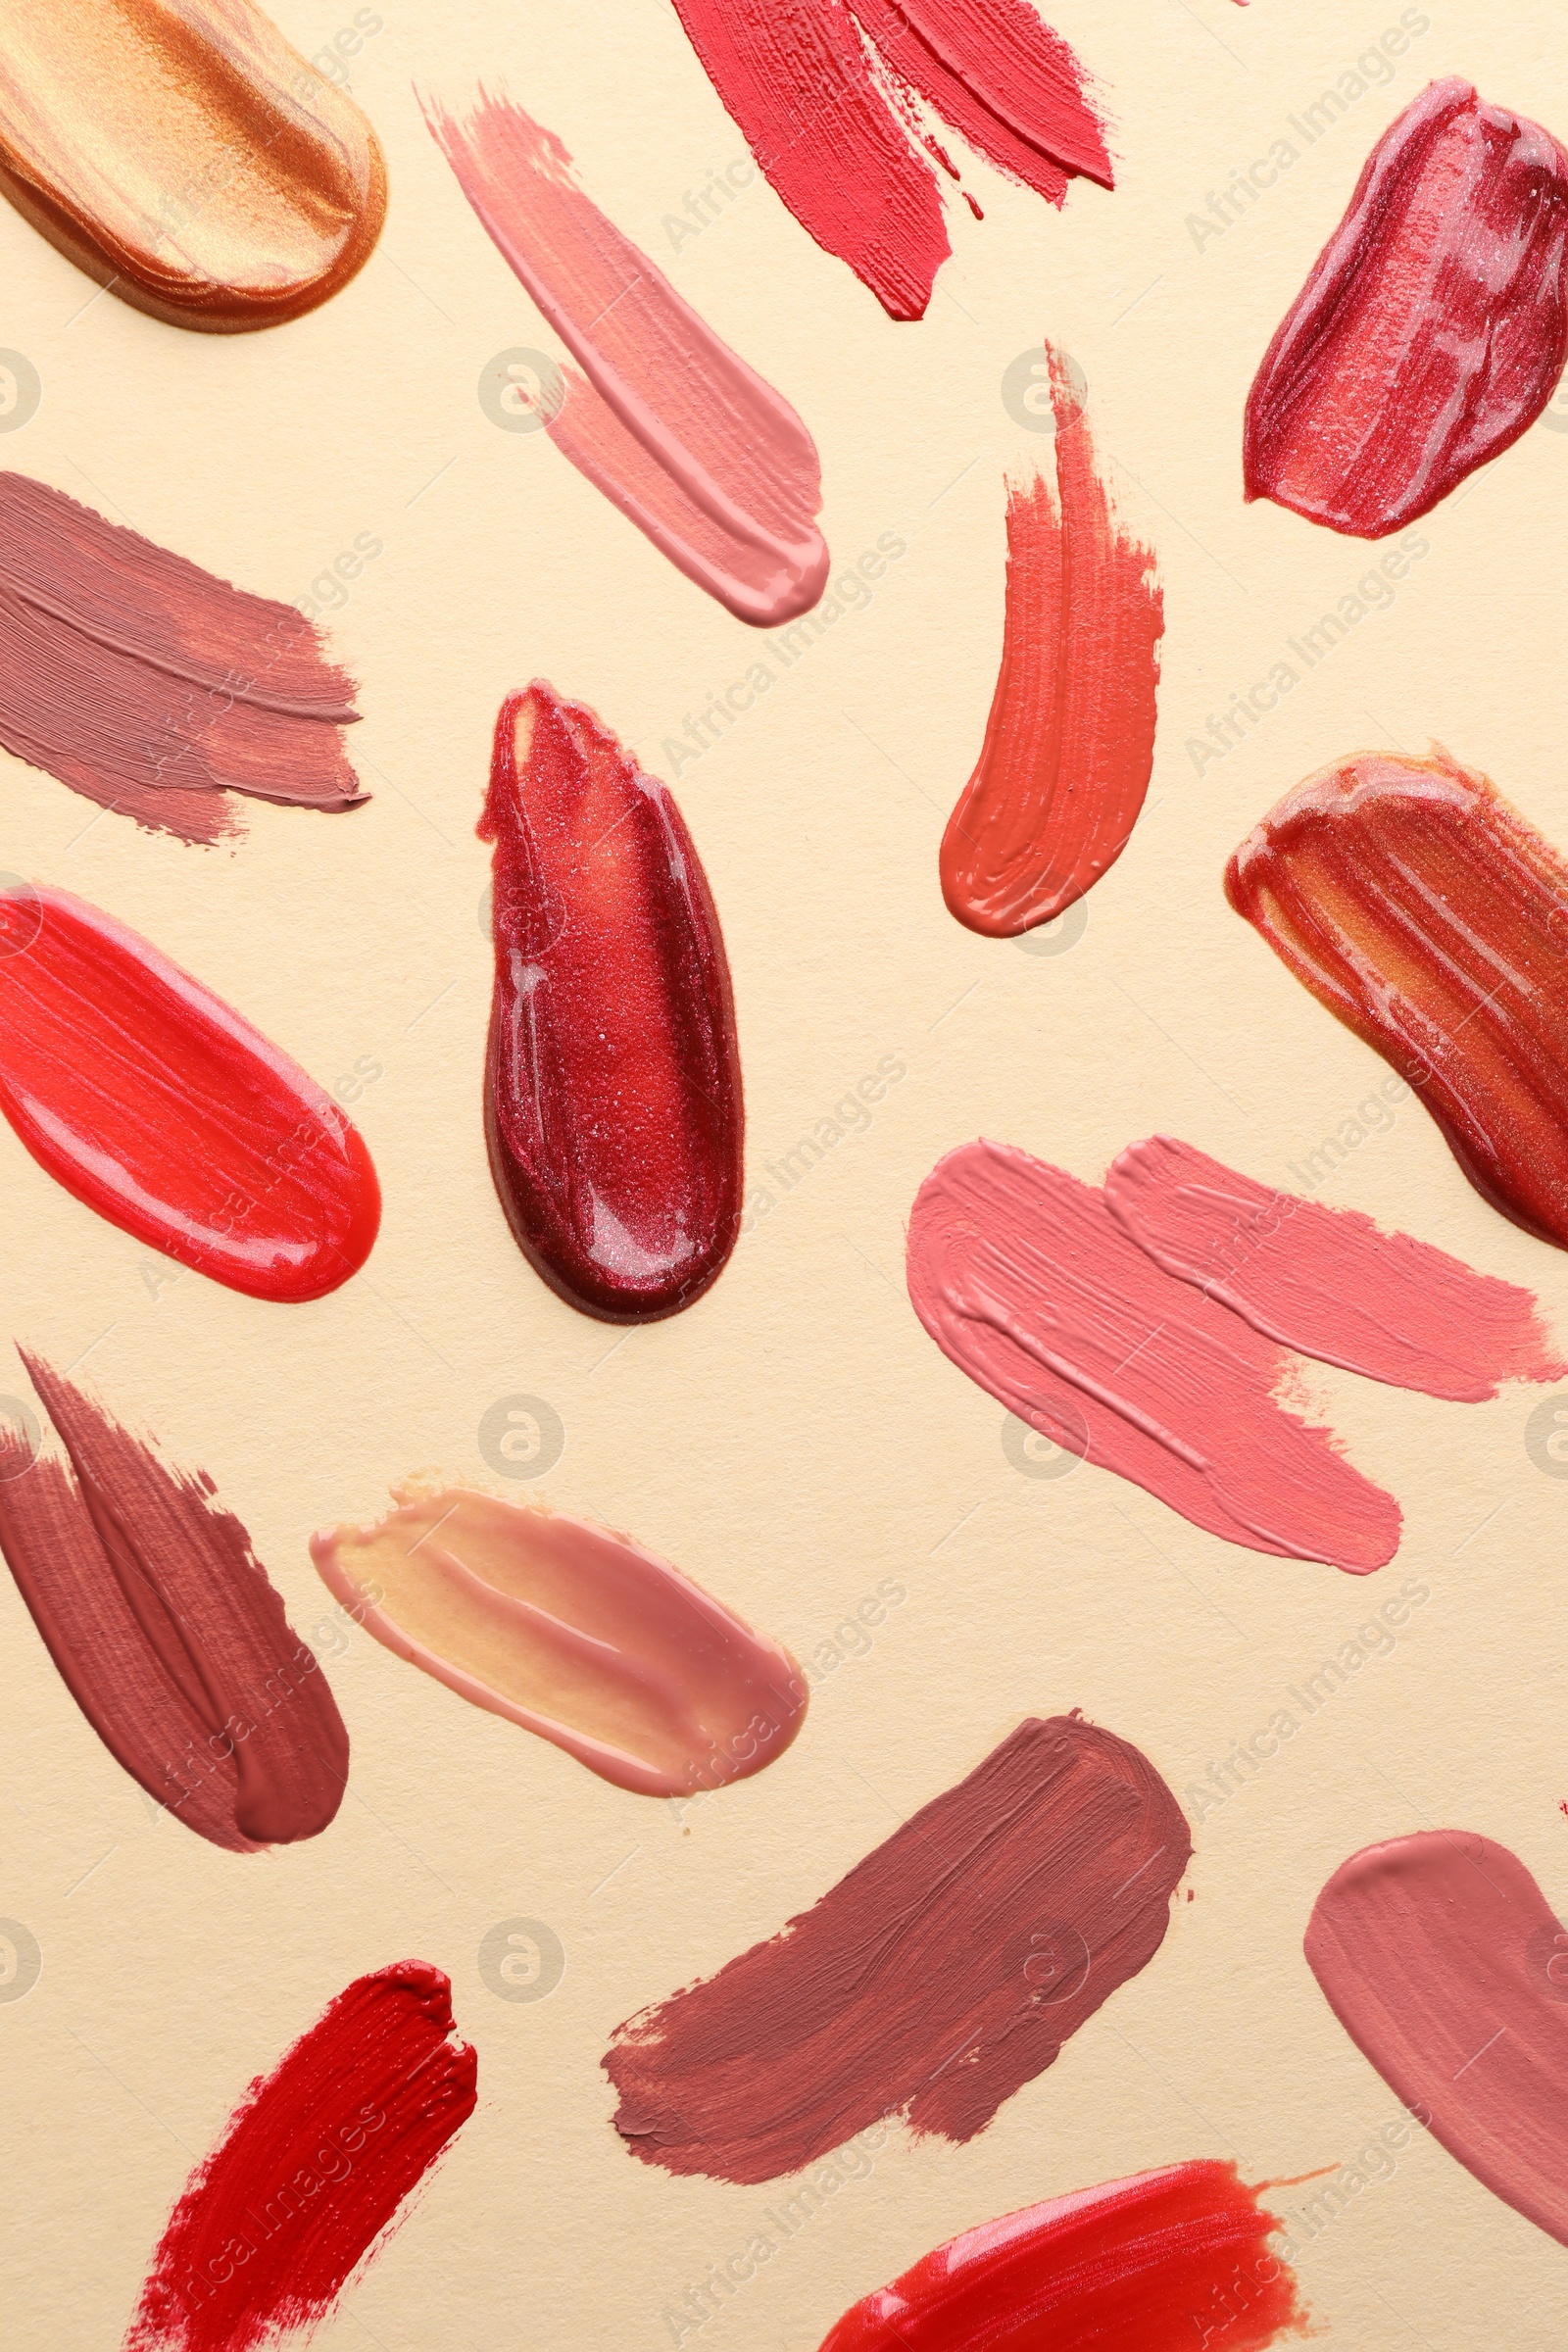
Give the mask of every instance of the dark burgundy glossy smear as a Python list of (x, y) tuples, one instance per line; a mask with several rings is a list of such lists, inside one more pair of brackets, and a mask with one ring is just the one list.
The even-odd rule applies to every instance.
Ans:
[(293, 1630), (240, 1521), (219, 1504), (209, 1477), (173, 1468), (36, 1356), (20, 1351), (68, 1451), (70, 1467), (45, 1454), (29, 1464), (24, 1440), (0, 1423), (0, 1547), (56, 1666), (86, 1718), (119, 1763), (179, 1821), (217, 1845), (241, 1852), (317, 1836), (338, 1811), (348, 1773), (349, 1740), (322, 1670)]
[(125, 2352), (250, 2352), (294, 2330), (309, 2331), (329, 2313), (355, 2268), (375, 2244), (476, 2105), (474, 2048), (456, 2039), (448, 1977), (427, 1963), (411, 1960), (354, 1980), (268, 2075), (254, 2082), (216, 2148), (194, 2172), (165, 2230), (126, 2340)]
[(820, 2352), (1261, 2352), (1283, 2333), (1303, 2333), (1306, 2320), (1290, 2268), (1267, 2244), (1281, 2225), (1230, 2163), (1200, 2159), (1067, 2194), (969, 2230), (924, 2257), (892, 2283), (856, 2303), (827, 2334)]
[(282, 1301), (313, 1300), (339, 1287), (365, 1263), (379, 1228), (380, 1194), (369, 1153), (356, 1129), (319, 1086), (231, 1007), (128, 927), (64, 891), (19, 884), (0, 893), (0, 1109), (33, 1158), (73, 1195), (107, 1220), (181, 1263), (247, 1295)]
[(492, 1173), (514, 1236), (542, 1278), (569, 1303), (608, 1322), (659, 1320), (692, 1303), (721, 1272), (737, 1238), (742, 1187), (743, 1099), (730, 977), (716, 911), (690, 835), (664, 785), (643, 772), (592, 710), (537, 681), (502, 706), (480, 838), (494, 843), (495, 980), (487, 1062), (486, 1128)]
[(1470, 1182), (1504, 1216), (1544, 1240), (1568, 1249), (1568, 863), (1501, 797), (1488, 779), (1436, 750), (1430, 759), (1369, 754), (1325, 768), (1285, 796), (1235, 854), (1224, 876), (1227, 896), (1313, 995), (1385, 1058), (1421, 1097)]
[(1368, 158), (1348, 210), (1269, 347), (1248, 400), (1244, 460), (1247, 498), (1266, 497), (1346, 534), (1381, 538), (1429, 511), (1469, 473), (1516, 440), (1544, 409), (1568, 359), (1565, 246), (1568, 242), (1568, 154), (1542, 126), (1482, 101), (1469, 83), (1452, 77), (1433, 83), (1394, 123)]
[(1169, 1921), (1169, 1901), (1193, 1851), (1186, 1819), (1155, 1768), (1133, 1745), (1076, 1716), (1026, 1720), (962, 1782), (924, 1806), (782, 1933), (622, 2026), (603, 2063), (621, 2098), (614, 2125), (637, 2157), (669, 2171), (756, 2183), (800, 2169), (894, 2112), (918, 2132), (966, 2142), (987, 2126), (1001, 2104), (1054, 2062), (1068, 2038), (1160, 1948)]

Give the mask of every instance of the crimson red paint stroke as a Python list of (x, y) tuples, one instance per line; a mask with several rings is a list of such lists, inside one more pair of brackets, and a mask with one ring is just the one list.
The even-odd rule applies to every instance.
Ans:
[(571, 1305), (605, 1321), (637, 1324), (689, 1306), (722, 1271), (738, 1233), (742, 1187), (743, 1097), (730, 976), (713, 900), (690, 834), (665, 786), (643, 770), (593, 712), (538, 680), (502, 706), (480, 838), (493, 843), (495, 978), (487, 1059), (486, 1132), (494, 1183), (517, 1244), (545, 1281)]
[(450, 1981), (440, 1970), (413, 1959), (353, 1981), (267, 2077), (256, 2081), (217, 2146), (194, 2172), (165, 2230), (125, 2341), (125, 2352), (248, 2352), (290, 2329), (313, 2328), (328, 2313), (355, 2268), (370, 2251), (475, 2106), (476, 2052), (454, 2037)]
[(1556, 139), (1535, 122), (1482, 101), (1470, 83), (1449, 77), (1433, 83), (1398, 117), (1371, 153), (1344, 218), (1270, 344), (1248, 398), (1244, 450), (1246, 496), (1267, 498), (1349, 536), (1381, 538), (1429, 512), (1470, 472), (1510, 446), (1544, 411), (1568, 360), (1568, 159)]
[(227, 1004), (128, 927), (63, 890), (20, 884), (0, 894), (0, 1108), (32, 1157), (73, 1195), (112, 1223), (186, 1266), (250, 1296), (280, 1301), (312, 1300), (337, 1288), (365, 1263), (379, 1228), (380, 1195), (370, 1156), (357, 1131), (319, 1086)]
[(1262, 2352), (1282, 2335), (1304, 2333), (1306, 2321), (1293, 2273), (1267, 2240), (1282, 2226), (1229, 2162), (1198, 2159), (1076, 2191), (971, 2229), (930, 2253), (887, 2286), (861, 2299), (830, 2330), (819, 2352), (1001, 2352), (1002, 2347), (1050, 2347), (1050, 2352), (1102, 2352), (1109, 2344), (1154, 2352)]
[(1059, 205), (1074, 173), (1113, 184), (1102, 126), (1085, 92), (1085, 73), (1068, 45), (1021, 0), (675, 0), (680, 19), (716, 91), (783, 202), (821, 248), (845, 261), (896, 319), (923, 317), (936, 271), (950, 251), (932, 157), (956, 179), (956, 170), (920, 122), (923, 102), (999, 170)]

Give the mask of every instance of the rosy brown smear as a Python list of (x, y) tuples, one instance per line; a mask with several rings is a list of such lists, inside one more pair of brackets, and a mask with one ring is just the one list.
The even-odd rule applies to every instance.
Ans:
[(1157, 1136), (1124, 1150), (1107, 1172), (1104, 1200), (1117, 1223), (1164, 1271), (1193, 1286), (1285, 1347), (1389, 1384), (1458, 1401), (1488, 1400), (1509, 1380), (1548, 1383), (1568, 1375), (1568, 1361), (1553, 1350), (1532, 1293), (1486, 1275), (1408, 1234), (1384, 1232), (1368, 1216), (1264, 1187), (1174, 1138)]
[(29, 1463), (25, 1441), (0, 1423), (0, 1548), (66, 1686), (113, 1756), (157, 1802), (210, 1842), (238, 1853), (317, 1836), (335, 1818), (346, 1785), (350, 1742), (322, 1670), (292, 1628), (240, 1522), (219, 1504), (209, 1477), (172, 1468), (36, 1356), (19, 1350), (69, 1454), (69, 1467), (46, 1453)]
[(338, 1526), (312, 1537), (312, 1558), (330, 1591), (373, 1638), (472, 1703), (546, 1739), (614, 1785), (645, 1795), (671, 1796), (718, 1788), (759, 1772), (790, 1746), (805, 1717), (807, 1689), (794, 1658), (631, 1538), (554, 1511), (423, 1477), (393, 1489), (395, 1509), (372, 1527)]
[(1305, 1936), (1305, 1956), (1331, 2008), (1363, 2055), (1439, 2141), (1487, 2187), (1561, 2243), (1568, 2245), (1568, 1936), (1522, 1860), (1490, 1838), (1469, 1833), (1435, 1830), (1369, 1846), (1343, 1863), (1319, 1893)]
[(512, 101), (480, 91), (472, 111), (460, 122), (435, 105), (426, 118), (467, 199), (504, 258), (586, 372), (564, 371), (565, 400), (544, 419), (554, 443), (678, 568), (744, 621), (771, 627), (799, 615), (819, 601), (830, 558), (816, 520), (821, 502), (819, 463), (813, 441), (794, 410), (712, 331), (657, 268), (576, 186), (564, 145)]
[(25, 474), (0, 472), (0, 745), (103, 807), (122, 810), (147, 829), (209, 845), (239, 829), (226, 793), (334, 812), (365, 801), (344, 752), (340, 731), (358, 718), (353, 679), (326, 661), (322, 635), (296, 608), (245, 592)]
[(939, 863), (944, 898), (955, 917), (976, 932), (1010, 938), (1053, 918), (1079, 899), (1121, 855), (1143, 806), (1152, 771), (1162, 604), (1152, 554), (1116, 520), (1096, 464), (1086, 416), (1056, 353), (1050, 353), (1055, 488), (1042, 476), (1008, 487), (1005, 613), (1002, 661), (980, 759), (944, 833)]
[(901, 2114), (915, 2132), (966, 2142), (988, 2124), (1000, 2105), (1053, 2063), (1066, 2040), (1159, 1949), (1169, 1922), (1169, 1899), (1192, 1854), (1188, 1826), (1168, 1787), (1137, 1748), (1076, 1716), (1026, 1720), (962, 1782), (929, 1802), (778, 1936), (621, 2026), (603, 2063), (620, 2097), (614, 2125), (637, 2157), (669, 2171), (755, 2184), (800, 2169), (885, 2116)]

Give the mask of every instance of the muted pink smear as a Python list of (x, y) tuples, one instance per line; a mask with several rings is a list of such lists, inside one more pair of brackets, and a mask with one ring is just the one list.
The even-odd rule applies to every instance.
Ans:
[(337, 812), (365, 800), (345, 755), (339, 730), (356, 719), (353, 680), (326, 661), (318, 629), (295, 607), (246, 593), (35, 479), (0, 472), (0, 745), (103, 807), (122, 810), (146, 828), (207, 845), (237, 829), (227, 793)]
[(1283, 1351), (1245, 1322), (1164, 1272), (1121, 1232), (1101, 1192), (1016, 1149), (981, 1141), (958, 1149), (940, 1161), (915, 1198), (907, 1241), (907, 1282), (915, 1312), (943, 1351), (981, 1387), (1045, 1436), (1146, 1489), (1193, 1523), (1240, 1545), (1367, 1573), (1393, 1558), (1399, 1538), (1399, 1506), (1338, 1454), (1326, 1431), (1308, 1426), (1274, 1400), (1288, 1367)]
[(565, 370), (565, 399), (545, 422), (555, 444), (678, 568), (740, 618), (759, 626), (785, 622), (815, 605), (825, 585), (830, 558), (816, 521), (821, 500), (818, 453), (797, 413), (706, 325), (665, 277), (574, 184), (565, 146), (511, 101), (480, 91), (472, 114), (460, 122), (435, 104), (425, 106), (428, 124), (485, 230), (584, 371)]
[(1493, 1397), (1506, 1380), (1551, 1382), (1568, 1374), (1568, 1361), (1552, 1350), (1534, 1297), (1405, 1234), (1385, 1232), (1358, 1210), (1336, 1209), (1257, 1184), (1178, 1140), (1159, 1136), (1130, 1147), (1114, 1161), (1105, 1182), (1106, 1204), (1125, 1232), (1167, 1273), (1199, 1289), (1285, 1347), (1380, 1381), (1445, 1398), (1474, 1402)]
[(682, 23), (722, 102), (781, 199), (821, 248), (845, 261), (896, 319), (923, 317), (937, 270), (950, 251), (932, 158), (955, 179), (957, 171), (922, 125), (921, 104), (935, 111), (995, 167), (1059, 206), (1074, 173), (1113, 184), (1102, 128), (1084, 93), (1084, 72), (1070, 49), (1023, 0), (674, 0)]

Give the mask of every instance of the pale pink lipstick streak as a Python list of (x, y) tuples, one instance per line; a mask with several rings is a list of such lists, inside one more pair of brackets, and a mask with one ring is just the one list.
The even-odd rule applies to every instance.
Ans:
[(711, 331), (663, 275), (575, 184), (564, 145), (509, 99), (483, 91), (462, 120), (420, 96), (429, 126), (483, 227), (584, 372), (564, 369), (565, 397), (545, 426), (556, 445), (682, 572), (743, 620), (761, 627), (788, 621), (818, 602), (830, 562), (819, 527), (820, 470), (814, 444), (796, 412)]

